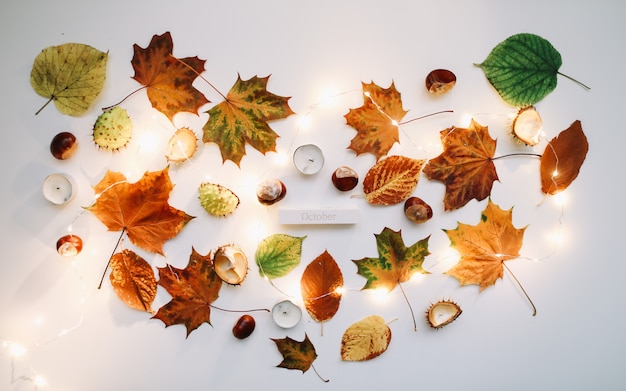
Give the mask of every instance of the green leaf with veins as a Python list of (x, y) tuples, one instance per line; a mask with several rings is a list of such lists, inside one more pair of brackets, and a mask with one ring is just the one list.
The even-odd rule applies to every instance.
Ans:
[(284, 276), (298, 266), (301, 260), (302, 243), (306, 236), (300, 237), (296, 237), (284, 234), (275, 234), (267, 237), (260, 242), (257, 248), (255, 255), (256, 262), (261, 276), (271, 279)]

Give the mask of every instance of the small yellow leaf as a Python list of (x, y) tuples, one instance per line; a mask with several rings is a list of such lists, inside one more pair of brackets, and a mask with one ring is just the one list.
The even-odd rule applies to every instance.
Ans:
[(364, 361), (372, 359), (378, 356), (386, 351), (391, 340), (391, 331), (385, 322), (383, 318), (377, 315), (371, 315), (353, 324), (343, 333), (341, 348), (341, 356), (343, 361)]

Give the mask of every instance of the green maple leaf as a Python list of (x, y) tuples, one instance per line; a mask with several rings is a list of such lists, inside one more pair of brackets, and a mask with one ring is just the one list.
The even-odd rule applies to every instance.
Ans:
[(300, 342), (288, 337), (281, 339), (270, 339), (276, 343), (277, 348), (283, 357), (282, 362), (276, 366), (278, 367), (300, 370), (304, 373), (311, 367), (313, 362), (317, 358), (317, 354), (312, 343), (306, 334), (304, 340)]
[(239, 165), (242, 158), (245, 154), (245, 143), (249, 144), (263, 154), (267, 152), (276, 150), (276, 140), (279, 136), (270, 128), (268, 121), (285, 118), (294, 113), (288, 105), (289, 97), (278, 96), (267, 91), (266, 87), (269, 76), (261, 78), (256, 76), (244, 81), (238, 74), (238, 79), (223, 101), (208, 111), (209, 119), (203, 127), (203, 141), (207, 143), (214, 142), (219, 146), (223, 161), (230, 160)]
[(358, 274), (366, 278), (367, 282), (362, 289), (377, 289), (381, 288), (390, 291), (394, 289), (398, 283), (408, 281), (415, 273), (430, 274), (422, 266), (426, 256), (430, 254), (428, 250), (428, 244), (429, 236), (415, 243), (409, 247), (406, 247), (401, 236), (401, 231), (394, 231), (386, 227), (380, 234), (375, 234), (379, 256), (376, 258), (365, 258), (358, 260), (353, 260), (358, 269)]

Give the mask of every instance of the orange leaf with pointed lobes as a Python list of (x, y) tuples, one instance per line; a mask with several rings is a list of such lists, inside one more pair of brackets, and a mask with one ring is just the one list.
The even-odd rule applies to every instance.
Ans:
[(581, 122), (578, 120), (572, 123), (568, 129), (564, 130), (556, 137), (549, 142), (541, 158), (540, 170), (542, 189), (543, 193), (553, 195), (567, 188), (578, 175), (589, 148), (587, 138), (583, 132)]
[(342, 296), (341, 289), (343, 286), (343, 276), (339, 267), (333, 257), (325, 250), (321, 255), (314, 259), (306, 268), (301, 279), (301, 292), (304, 302), (305, 308), (313, 319), (318, 322), (323, 322), (331, 319), (338, 310)]

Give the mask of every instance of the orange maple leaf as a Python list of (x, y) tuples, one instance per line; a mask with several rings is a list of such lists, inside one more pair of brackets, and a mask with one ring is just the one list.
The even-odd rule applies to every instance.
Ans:
[(443, 153), (428, 162), (423, 171), (428, 178), (444, 182), (446, 187), (444, 199), (444, 210), (452, 210), (460, 208), (474, 198), (480, 201), (486, 198), (490, 195), (493, 183), (498, 178), (493, 159), (496, 147), (496, 141), (490, 137), (487, 127), (481, 125), (472, 119), (470, 126), (466, 128), (459, 128), (453, 127), (445, 129), (440, 132), (440, 137), (444, 147)]
[(196, 77), (204, 71), (205, 60), (200, 60), (197, 56), (179, 59), (173, 56), (173, 43), (170, 33), (166, 32), (162, 35), (154, 35), (148, 47), (144, 49), (134, 44), (134, 55), (131, 62), (136, 74), (132, 77), (147, 88), (147, 95), (153, 107), (163, 113), (171, 120), (176, 113), (183, 111), (197, 114), (198, 108), (209, 102), (203, 94), (191, 85)]
[(190, 333), (204, 323), (210, 324), (211, 303), (218, 298), (219, 291), (222, 285), (222, 281), (216, 273), (211, 258), (211, 252), (204, 257), (193, 248), (186, 269), (179, 269), (169, 265), (162, 268), (158, 268), (159, 278), (158, 284), (165, 288), (173, 298), (159, 309), (153, 318), (163, 321), (167, 327), (176, 324), (184, 324), (186, 328), (188, 337)]
[(462, 285), (475, 284), (479, 285), (481, 293), (487, 287), (495, 284), (496, 280), (503, 277), (503, 262), (514, 259), (519, 257), (519, 251), (522, 245), (523, 237), (526, 227), (520, 228), (515, 228), (512, 223), (512, 208), (508, 210), (503, 210), (489, 199), (487, 207), (482, 213), (480, 222), (475, 226), (459, 223), (455, 230), (444, 230), (451, 242), (451, 246), (458, 250), (461, 255), (460, 261), (453, 267), (444, 273), (455, 277)]
[(349, 148), (355, 151), (357, 155), (368, 152), (374, 154), (377, 160), (388, 153), (394, 143), (399, 142), (398, 124), (407, 112), (402, 107), (401, 95), (396, 89), (393, 81), (389, 88), (385, 89), (373, 83), (368, 84), (362, 83), (364, 99), (363, 106), (349, 111), (345, 116), (348, 125), (356, 129), (357, 134), (351, 141)]
[(176, 236), (180, 231), (193, 217), (180, 210), (171, 207), (168, 203), (169, 194), (173, 188), (168, 173), (168, 167), (160, 171), (145, 173), (141, 179), (134, 183), (128, 183), (125, 176), (121, 173), (108, 171), (103, 178), (94, 188), (98, 198), (94, 204), (86, 208), (96, 216), (111, 231), (122, 231), (126, 233), (131, 242), (145, 250), (163, 255), (162, 247), (165, 241)]

